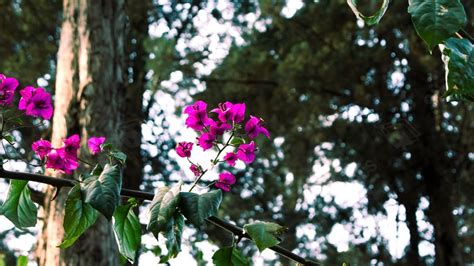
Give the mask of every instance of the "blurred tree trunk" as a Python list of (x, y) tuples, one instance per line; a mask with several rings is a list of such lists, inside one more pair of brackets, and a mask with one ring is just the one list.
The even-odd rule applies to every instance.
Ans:
[[(91, 136), (106, 136), (108, 141), (120, 149), (123, 137), (121, 112), (125, 95), (123, 75), (125, 13), (123, 0), (64, 0), (63, 7), (63, 18), (56, 76), (55, 111), (53, 121), (52, 141), (54, 146), (60, 146), (64, 137), (77, 133), (81, 134), (82, 148), (80, 157), (88, 159), (85, 150), (87, 139)], [(43, 213), (43, 227), (39, 235), (39, 240), (37, 248), (38, 264), (50, 266), (55, 265), (119, 265), (115, 241), (110, 222), (101, 216), (93, 227), (88, 230), (70, 249), (60, 249), (55, 247), (62, 242), (64, 233), (63, 229), (64, 203), (67, 196), (67, 189), (62, 189), (57, 198), (51, 202), (54, 192), (54, 188), (47, 188)]]

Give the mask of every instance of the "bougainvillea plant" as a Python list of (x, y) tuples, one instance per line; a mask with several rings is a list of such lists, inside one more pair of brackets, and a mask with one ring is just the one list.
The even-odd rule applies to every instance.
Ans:
[[(245, 104), (227, 102), (219, 104), (216, 108), (208, 110), (206, 102), (198, 101), (193, 104), (185, 107), (186, 126), (195, 130), (198, 135), (198, 139), (178, 143), (175, 150), (177, 155), (187, 159), (194, 181), (188, 191), (183, 191), (182, 181), (170, 187), (160, 187), (153, 196), (147, 212), (149, 220), (145, 230), (153, 233), (157, 239), (161, 234), (166, 240), (166, 253), (161, 256), (160, 261), (165, 262), (177, 256), (181, 249), (181, 237), (186, 220), (196, 228), (200, 228), (209, 220), (225, 225), (226, 222), (215, 217), (223, 196), (223, 192), (230, 192), (237, 179), (229, 170), (219, 173), (210, 170), (221, 163), (234, 167), (239, 160), (248, 165), (255, 160), (258, 149), (254, 140), (261, 136), (269, 138), (270, 134), (261, 118), (251, 115), (247, 117)], [(63, 140), (60, 146), (55, 147), (48, 140), (40, 139), (32, 143), (31, 150), (36, 155), (43, 175), (47, 169), (65, 175), (76, 174), (74, 179), (54, 178), (63, 182), (60, 186), (71, 186), (65, 205), (64, 228), (65, 235), (62, 243), (57, 243), (58, 248), (68, 248), (102, 215), (112, 222), (119, 250), (123, 257), (133, 262), (141, 243), (142, 229), (138, 218), (134, 211), (140, 204), (140, 199), (129, 197), (127, 204), (120, 205), (122, 186), (122, 169), (126, 162), (126, 155), (115, 149), (111, 143), (107, 143), (107, 136), (92, 136), (87, 141), (88, 151), (97, 162), (87, 162), (79, 157), (81, 138), (78, 134), (73, 134)], [(0, 136), (11, 148), (16, 149), (15, 141), (12, 132), (23, 124), (22, 116), (30, 116), (41, 121), (51, 119), (53, 112), (51, 95), (42, 88), (26, 87), (18, 92), (21, 96), (17, 107), (13, 105), (16, 88), (20, 85), (15, 78), (0, 75)], [(37, 215), (37, 206), (31, 201), (28, 180), (42, 181), (41, 175), (28, 174), (16, 175), (3, 169), (3, 163), (9, 158), (8, 153), (2, 162), (0, 176), (11, 179), (8, 195), (1, 207), (0, 212), (18, 228), (22, 229), (36, 225)], [(253, 240), (260, 251), (270, 247), (278, 252), (286, 251), (287, 255), (292, 253), (279, 247), (274, 249), (280, 241), (279, 236), (286, 230), (276, 223), (256, 221), (245, 225), (236, 239), (244, 235)], [(250, 265), (249, 261), (238, 251), (237, 240), (232, 246), (219, 249), (213, 256), (214, 265)], [(211, 152), (215, 155), (208, 168), (193, 161), (193, 153), (196, 149), (201, 149), (205, 152)], [(213, 182), (209, 186), (202, 187), (198, 185), (205, 174), (212, 175)], [(107, 157), (107, 164), (100, 164), (100, 157)], [(78, 169), (90, 169), (86, 172), (76, 173)], [(35, 179), (23, 178), (34, 175)], [(228, 224), (235, 232), (235, 226)], [(52, 184), (53, 180), (44, 183)], [(135, 194), (140, 195), (138, 190)]]

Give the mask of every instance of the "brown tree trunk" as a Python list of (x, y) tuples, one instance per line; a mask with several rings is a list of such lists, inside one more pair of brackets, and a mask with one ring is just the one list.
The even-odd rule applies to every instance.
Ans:
[[(122, 120), (121, 112), (125, 95), (123, 83), (124, 33), (124, 25), (125, 17), (123, 0), (64, 0), (63, 6), (64, 11), (58, 59), (56, 79), (55, 108), (53, 122), (52, 142), (55, 147), (60, 146), (65, 137), (76, 133), (81, 135), (82, 148), (79, 156), (87, 159), (87, 153), (85, 149), (87, 140), (91, 136), (106, 136), (108, 141), (120, 149), (123, 137), (123, 132), (120, 127)], [(51, 201), (55, 189), (47, 188), (43, 213), (43, 226), (39, 236), (37, 251), (38, 265), (118, 265), (118, 253), (110, 222), (101, 216), (95, 225), (86, 232), (70, 249), (60, 249), (55, 246), (61, 243), (64, 235), (63, 229), (64, 203), (67, 196), (67, 189), (62, 189), (55, 200)]]

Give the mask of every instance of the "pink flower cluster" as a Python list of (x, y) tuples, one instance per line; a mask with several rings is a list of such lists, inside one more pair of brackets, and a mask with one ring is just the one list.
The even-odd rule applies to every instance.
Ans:
[[(258, 135), (263, 135), (269, 138), (270, 134), (264, 126), (262, 118), (250, 115), (249, 119), (245, 122), (245, 117), (246, 107), (245, 103), (235, 103), (227, 102), (221, 103), (214, 109), (208, 112), (206, 103), (202, 101), (198, 101), (193, 104), (185, 107), (184, 113), (188, 115), (185, 122), (186, 126), (197, 131), (200, 135), (197, 139), (197, 144), (205, 151), (215, 147), (219, 151), (218, 156), (226, 147), (231, 146), (237, 148), (232, 152), (227, 152), (222, 159), (230, 165), (235, 166), (237, 159), (247, 164), (252, 163), (255, 159), (256, 146), (254, 140)], [(225, 172), (220, 174), (216, 184), (217, 187), (225, 191), (229, 191), (231, 185), (235, 183), (235, 177), (229, 172)], [(179, 156), (185, 158), (190, 158), (194, 142), (179, 142), (175, 150)], [(190, 161), (192, 166), (190, 168), (196, 177), (201, 176), (204, 172), (201, 166), (195, 164)], [(219, 138), (227, 132), (231, 134), (229, 140), (224, 142), (219, 142)], [(241, 144), (233, 144), (232, 138), (238, 138)], [(212, 113), (217, 115), (217, 120), (208, 116)], [(245, 144), (245, 138), (251, 141)], [(217, 157), (214, 163), (220, 162)], [(218, 146), (223, 144), (223, 147)]]
[[(35, 88), (31, 86), (27, 86), (22, 90), (20, 92), (21, 97), (19, 102), (18, 109), (25, 111), (26, 115), (34, 117), (40, 117), (48, 120), (52, 117), (53, 111), (51, 100), (51, 95), (42, 88)], [(0, 105), (7, 106), (11, 105), (14, 99), (14, 93), (19, 84), (15, 78), (10, 77), (0, 74)]]
[[(68, 138), (63, 141), (63, 146), (57, 148), (53, 148), (51, 143), (46, 140), (39, 140), (33, 143), (32, 146), (33, 151), (39, 156), (41, 160), (45, 160), (47, 168), (54, 169), (62, 173), (70, 174), (79, 166), (77, 153), (80, 147), (80, 138), (78, 134), (74, 134)], [(95, 154), (101, 151), (101, 146), (105, 141), (105, 137), (91, 137), (88, 142), (88, 146), (92, 154)]]

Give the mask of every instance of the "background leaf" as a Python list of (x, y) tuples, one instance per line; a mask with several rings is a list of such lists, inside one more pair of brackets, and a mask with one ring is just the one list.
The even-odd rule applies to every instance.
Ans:
[(110, 220), (115, 210), (119, 203), (122, 180), (121, 171), (116, 165), (112, 166), (107, 164), (99, 176), (94, 175), (84, 180), (82, 184), (82, 190), (84, 194), (85, 203), (90, 203), (94, 208), (103, 214), (106, 218)]
[(260, 252), (266, 248), (271, 247), (276, 245), (281, 241), (276, 237), (282, 234), (285, 230), (285, 228), (275, 223), (257, 221), (253, 223), (244, 225), (243, 230), (250, 236), (257, 246)]
[(188, 220), (195, 226), (200, 227), (204, 223), (206, 218), (216, 214), (222, 200), (222, 194), (221, 190), (214, 190), (207, 193), (202, 194), (198, 194), (189, 192), (181, 192), (179, 195), (179, 209)]
[(37, 217), (37, 207), (33, 202), (30, 197), (30, 191), (27, 185), (28, 181), (20, 180), (11, 180), (9, 190), (5, 201), (2, 207), (2, 214), (8, 218), (16, 227), (21, 229), (28, 227), (32, 227), (36, 225)]
[(141, 227), (138, 217), (136, 215), (133, 210), (133, 203), (122, 206), (118, 206), (114, 213), (113, 226), (114, 224), (114, 232), (118, 241), (118, 245), (120, 253), (131, 262), (133, 263), (136, 255), (136, 251), (137, 251), (141, 244), (141, 234), (142, 236)]
[(443, 51), (444, 56), (443, 57), (446, 68), (446, 86), (447, 90), (444, 96), (448, 97), (452, 100), (463, 100), (474, 101), (474, 60), (473, 45), (470, 41), (466, 39), (451, 38), (445, 41), (445, 48)]
[(67, 199), (65, 205), (65, 215), (64, 219), (63, 224), (65, 235), (63, 242), (58, 246), (61, 248), (66, 248), (70, 246), (91, 226), (96, 222), (98, 216), (98, 212), (89, 204), (83, 201), (81, 192), (80, 185), (75, 185), (70, 191)]
[(450, 37), (460, 29), (466, 22), (466, 13), (462, 4), (459, 0), (411, 0), (408, 11), (411, 15), (414, 26), (418, 34), (427, 44), (430, 50), (435, 46)]
[(216, 251), (212, 257), (213, 261), (213, 263), (217, 266), (246, 266), (250, 265), (249, 262), (239, 250), (233, 247), (225, 247)]

